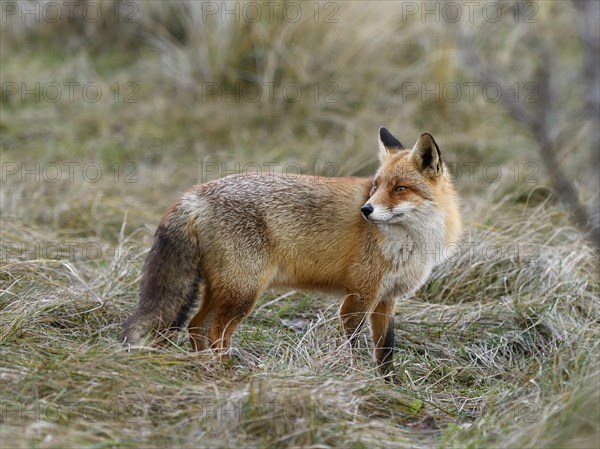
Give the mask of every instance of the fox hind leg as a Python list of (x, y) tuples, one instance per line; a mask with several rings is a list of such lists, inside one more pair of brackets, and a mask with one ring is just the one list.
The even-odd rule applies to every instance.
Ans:
[(188, 325), (188, 329), (190, 338), (190, 343), (194, 351), (202, 351), (207, 349), (211, 346), (207, 336), (208, 330), (209, 315), (214, 312), (215, 306), (214, 296), (209, 288), (206, 284), (203, 288), (201, 306), (199, 310), (193, 317)]
[(259, 295), (258, 289), (250, 293), (241, 294), (236, 294), (232, 292), (223, 291), (216, 294), (213, 300), (216, 305), (215, 314), (208, 330), (208, 337), (211, 343), (211, 348), (220, 356), (221, 360), (225, 360), (229, 359), (229, 352), (231, 341), (231, 337), (238, 326), (245, 317), (250, 314)]

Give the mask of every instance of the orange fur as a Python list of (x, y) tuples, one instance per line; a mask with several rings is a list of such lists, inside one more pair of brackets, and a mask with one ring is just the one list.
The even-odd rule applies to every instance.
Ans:
[[(202, 296), (201, 307), (188, 324), (192, 346), (197, 352), (209, 347), (226, 357), (234, 329), (252, 310), (261, 292), (270, 286), (346, 293), (340, 312), (345, 331), (351, 341), (362, 324), (370, 317), (376, 361), (388, 373), (392, 359), (394, 303), (396, 299), (409, 296), (426, 281), (432, 269), (447, 256), (442, 247), (458, 242), (461, 230), (457, 196), (446, 172), (439, 149), (431, 136), (424, 133), (412, 150), (407, 150), (383, 127), (380, 131), (380, 167), (373, 178), (323, 178), (294, 175), (234, 175), (194, 187), (184, 195), (162, 220), (145, 267), (138, 307), (125, 325), (125, 342), (136, 345), (150, 331), (183, 326), (198, 296)], [(203, 295), (197, 295), (200, 283)]]

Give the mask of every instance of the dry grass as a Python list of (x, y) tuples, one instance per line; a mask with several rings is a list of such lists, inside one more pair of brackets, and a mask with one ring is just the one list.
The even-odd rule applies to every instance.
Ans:
[[(473, 102), (414, 98), (401, 101), (405, 82), (473, 82), (454, 51), (454, 25), (403, 21), (396, 3), (340, 3), (337, 25), (313, 21), (308, 9), (300, 22), (219, 23), (210, 20), (203, 27), (200, 2), (170, 5), (143, 2), (135, 24), (77, 21), (58, 24), (2, 23), (0, 45), (2, 82), (26, 83), (98, 82), (103, 88), (102, 100), (92, 103), (77, 95), (73, 103), (24, 100), (8, 94), (4, 83), (0, 124), (2, 157), (0, 291), (1, 350), (0, 445), (7, 448), (152, 447), (472, 447), (600, 447), (598, 260), (550, 192), (531, 137), (501, 109), (478, 94)], [(329, 173), (324, 164), (335, 163), (335, 175), (371, 173), (376, 166), (376, 129), (388, 125), (407, 146), (424, 130), (435, 134), (446, 160), (463, 164), (458, 182), (468, 229), (457, 257), (437, 270), (415, 297), (397, 305), (395, 368), (401, 383), (387, 385), (372, 367), (367, 332), (354, 354), (339, 337), (336, 298), (297, 292), (268, 292), (235, 337), (239, 357), (227, 366), (190, 355), (185, 335), (179, 335), (164, 348), (128, 354), (119, 345), (120, 326), (137, 299), (141, 267), (160, 216), (179, 192), (202, 179), (204, 163), (224, 163), (230, 169), (252, 162), (297, 163), (310, 172)], [(571, 137), (563, 158), (565, 170), (579, 174), (585, 198), (596, 196), (588, 168), (590, 151), (583, 145), (591, 128), (568, 115), (583, 95), (573, 84), (572, 69), (579, 57), (568, 3), (539, 3), (539, 36), (561, 42), (558, 55), (566, 63), (554, 82), (570, 95), (557, 119), (557, 128)], [(299, 84), (306, 93), (296, 102), (262, 96), (257, 103), (217, 95), (205, 98), (207, 83), (242, 89), (271, 82)], [(515, 65), (509, 56), (520, 34), (506, 22), (478, 24), (482, 47), (496, 51), (506, 68)], [(470, 180), (464, 163), (497, 164), (503, 175), (491, 183), (479, 168)], [(115, 101), (110, 85), (135, 83), (137, 103)], [(58, 182), (49, 182), (48, 163), (79, 162), (71, 181), (65, 167)], [(326, 83), (335, 83), (335, 103), (314, 100), (314, 83), (327, 95)], [(92, 162), (103, 170), (97, 183), (86, 179), (80, 168)], [(526, 162), (538, 166), (534, 183), (526, 183)], [(515, 66), (515, 81), (527, 80), (527, 64)], [(22, 179), (22, 162), (39, 174)], [(432, 416), (437, 429), (423, 424)], [(112, 2), (99, 2), (105, 12)]]

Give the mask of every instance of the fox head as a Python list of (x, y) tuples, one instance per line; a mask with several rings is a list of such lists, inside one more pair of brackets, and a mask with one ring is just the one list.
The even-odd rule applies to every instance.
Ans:
[(372, 223), (387, 225), (403, 224), (409, 227), (419, 227), (426, 228), (431, 225), (439, 227), (441, 219), (446, 231), (446, 240), (451, 237), (448, 233), (453, 234), (460, 233), (460, 221), (456, 195), (441, 156), (440, 149), (432, 136), (427, 133), (422, 134), (412, 149), (405, 149), (401, 142), (392, 135), (385, 127), (379, 129), (379, 158), (381, 164), (373, 179), (370, 197), (361, 209), (364, 218)]

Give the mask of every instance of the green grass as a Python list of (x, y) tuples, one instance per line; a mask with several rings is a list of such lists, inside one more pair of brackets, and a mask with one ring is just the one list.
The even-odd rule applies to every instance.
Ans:
[[(95, 82), (104, 88), (101, 100), (93, 104), (77, 96), (74, 102), (21, 101), (17, 94), (3, 99), (0, 120), (2, 160), (0, 290), (0, 446), (8, 448), (203, 447), (594, 448), (600, 446), (600, 306), (597, 256), (570, 222), (549, 182), (530, 135), (495, 102), (402, 99), (403, 82), (475, 82), (457, 56), (452, 25), (402, 21), (396, 3), (340, 2), (337, 24), (315, 23), (310, 14), (297, 23), (282, 21), (199, 26), (199, 3), (171, 5), (143, 2), (135, 24), (90, 23), (25, 25), (16, 20), (1, 24), (0, 77), (4, 83)], [(203, 164), (224, 164), (228, 170), (251, 163), (293, 163), (322, 173), (327, 163), (335, 163), (335, 175), (370, 174), (377, 168), (376, 131), (384, 124), (408, 146), (425, 130), (434, 134), (445, 160), (463, 164), (457, 183), (467, 229), (459, 255), (439, 268), (415, 297), (397, 304), (395, 369), (400, 383), (386, 384), (374, 368), (367, 329), (361, 336), (358, 349), (351, 351), (340, 336), (338, 317), (339, 298), (304, 292), (266, 292), (234, 338), (237, 357), (225, 365), (190, 354), (186, 334), (174, 335), (165, 347), (127, 354), (120, 346), (121, 324), (137, 302), (141, 268), (160, 217), (182, 191), (202, 179)], [(577, 174), (584, 199), (597, 198), (589, 162), (592, 151), (584, 145), (592, 129), (573, 114), (583, 95), (572, 78), (580, 56), (568, 2), (540, 3), (536, 34), (557, 42), (555, 57), (565, 62), (554, 81), (568, 96), (557, 118), (557, 130), (571, 138), (561, 155), (566, 171)], [(258, 103), (217, 97), (201, 100), (207, 82), (235, 86), (296, 82), (306, 93), (296, 102), (263, 97)], [(481, 46), (498, 57), (518, 82), (528, 81), (528, 66), (510, 58), (512, 41), (520, 35), (509, 19), (498, 24), (475, 22)], [(464, 163), (497, 164), (503, 172), (499, 180), (489, 183), (478, 168), (470, 181)], [(115, 101), (110, 86), (135, 82), (137, 102)], [(329, 82), (335, 83), (337, 102), (314, 101), (314, 82), (323, 94)], [(103, 170), (95, 183), (82, 170), (89, 163)], [(49, 162), (64, 168), (57, 182), (49, 182)], [(526, 183), (526, 163), (536, 163), (535, 183)], [(78, 162), (70, 180), (65, 163)], [(536, 47), (519, 48), (523, 61)], [(22, 163), (34, 171), (23, 179)]]

